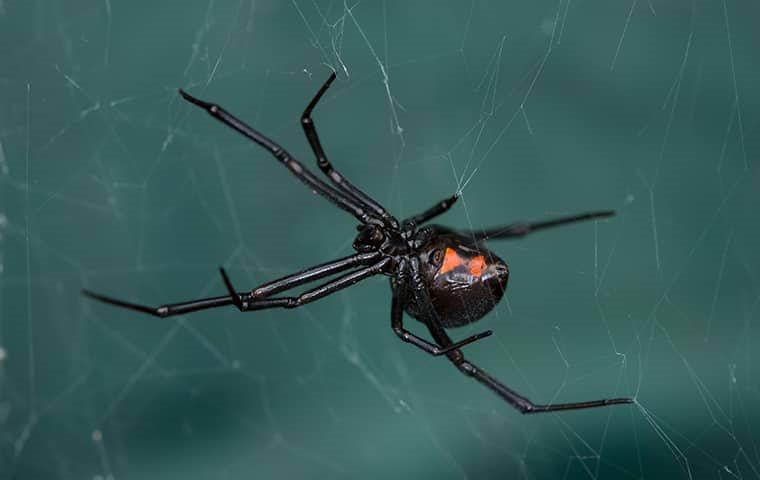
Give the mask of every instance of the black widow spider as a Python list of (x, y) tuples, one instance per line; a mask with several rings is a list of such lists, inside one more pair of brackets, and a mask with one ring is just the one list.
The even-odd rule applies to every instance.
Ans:
[[(454, 342), (444, 329), (466, 325), (479, 320), (495, 306), (504, 294), (508, 278), (508, 264), (483, 246), (484, 240), (520, 237), (541, 229), (614, 215), (613, 211), (599, 211), (533, 223), (519, 223), (481, 230), (459, 231), (436, 225), (421, 226), (450, 209), (457, 199), (458, 194), (442, 201), (420, 214), (399, 222), (378, 203), (356, 187), (335, 170), (323, 150), (310, 113), (336, 77), (334, 71), (309, 103), (301, 117), (302, 126), (320, 169), (330, 181), (331, 186), (316, 177), (284, 149), (219, 106), (196, 98), (180, 89), (182, 97), (267, 150), (310, 189), (352, 215), (359, 221), (358, 234), (353, 243), (355, 254), (315, 266), (261, 285), (249, 292), (236, 292), (223, 267), (220, 271), (227, 295), (165, 305), (155, 308), (128, 302), (85, 290), (85, 296), (113, 305), (161, 317), (173, 316), (232, 304), (242, 312), (273, 308), (296, 308), (349, 287), (367, 278), (381, 274), (390, 277), (392, 290), (391, 328), (399, 338), (434, 356), (445, 355), (462, 373), (479, 381), (523, 414), (588, 408), (633, 403), (633, 399), (619, 398), (560, 404), (538, 405), (504, 385), (465, 358), (461, 351), (462, 347), (491, 335), (491, 330)], [(434, 342), (426, 340), (407, 330), (402, 323), (404, 310), (427, 327)], [(279, 293), (348, 270), (349, 272), (306, 291), (298, 296), (274, 296)]]

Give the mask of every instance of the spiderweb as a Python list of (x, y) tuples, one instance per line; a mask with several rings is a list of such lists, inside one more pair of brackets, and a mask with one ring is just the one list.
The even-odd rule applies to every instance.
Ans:
[[(0, 470), (3, 478), (426, 478), (760, 478), (757, 353), (760, 306), (760, 223), (754, 209), (760, 200), (756, 169), (758, 108), (755, 22), (760, 6), (751, 2), (644, 1), (428, 2), (254, 1), (119, 2), (86, 0), (62, 3), (0, 2), (2, 70), (0, 135)], [(431, 358), (398, 341), (389, 328), (390, 294), (385, 279), (373, 279), (302, 309), (241, 314), (228, 308), (161, 320), (85, 301), (78, 293), (82, 286), (151, 305), (223, 294), (217, 267), (225, 264), (238, 287), (251, 286), (351, 252), (353, 219), (307, 191), (270, 157), (178, 98), (177, 86), (221, 104), (280, 142), (311, 168), (314, 162), (296, 119), (332, 68), (340, 76), (314, 114), (327, 153), (341, 172), (403, 218), (459, 191), (463, 198), (440, 222), (466, 229), (610, 208), (619, 213), (614, 219), (569, 226), (490, 246), (511, 263), (511, 283), (504, 302), (478, 324), (451, 332), (456, 339), (489, 328), (495, 336), (465, 348), (468, 358), (514, 389), (541, 403), (632, 396), (636, 405), (525, 417), (439, 358)]]

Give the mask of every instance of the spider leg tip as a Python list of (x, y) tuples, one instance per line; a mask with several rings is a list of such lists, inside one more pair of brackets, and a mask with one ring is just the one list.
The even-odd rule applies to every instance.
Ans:
[(207, 102), (201, 100), (195, 97), (187, 92), (181, 88), (179, 88), (178, 91), (181, 97), (185, 100), (195, 105), (208, 110), (211, 106), (211, 104)]
[(225, 270), (224, 267), (220, 266), (219, 270), (228, 293), (232, 300), (234, 305), (240, 310), (243, 311), (245, 307), (244, 304), (243, 299), (240, 294), (238, 294), (234, 287)]
[(83, 296), (96, 300), (103, 301), (107, 301), (107, 300), (105, 296), (85, 288), (82, 288), (80, 291)]
[(476, 335), (479, 339), (490, 337), (493, 333), (493, 331), (491, 330), (487, 330), (482, 332), (481, 333)]
[(237, 297), (237, 295), (236, 291), (235, 291), (231, 281), (224, 268), (224, 267), (219, 266), (219, 271), (222, 277), (224, 283), (228, 291), (233, 297)]
[(220, 265), (219, 270), (219, 271), (221, 275), (225, 280), (229, 280), (229, 278), (224, 267)]

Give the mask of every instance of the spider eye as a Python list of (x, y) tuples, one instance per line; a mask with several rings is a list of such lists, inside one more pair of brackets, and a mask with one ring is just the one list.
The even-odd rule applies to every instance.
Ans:
[(435, 266), (440, 265), (443, 259), (443, 250), (441, 249), (435, 249), (430, 253), (429, 258), (429, 262), (430, 264)]

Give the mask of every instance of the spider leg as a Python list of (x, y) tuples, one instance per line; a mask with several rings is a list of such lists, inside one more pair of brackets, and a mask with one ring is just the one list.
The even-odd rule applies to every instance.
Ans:
[(405, 329), (403, 323), (404, 306), (406, 301), (407, 293), (407, 277), (406, 266), (402, 264), (400, 267), (396, 285), (393, 289), (392, 294), (391, 317), (391, 326), (395, 334), (404, 342), (409, 343), (434, 356), (440, 356), (491, 335), (492, 331), (488, 330), (466, 338), (458, 342), (449, 345), (445, 347), (441, 347), (426, 340)]
[(274, 293), (289, 289), (359, 265), (364, 265), (377, 258), (379, 254), (373, 252), (353, 255), (332, 262), (321, 264), (294, 274), (264, 284), (250, 292), (237, 293), (233, 296), (228, 295), (188, 301), (184, 302), (153, 307), (125, 301), (83, 289), (82, 293), (87, 297), (118, 307), (149, 314), (159, 317), (165, 317), (184, 314), (202, 310), (231, 305), (235, 305), (239, 298), (256, 299), (257, 309), (282, 306), (283, 301), (279, 299), (269, 302), (263, 298)]
[(403, 223), (407, 228), (418, 226), (448, 211), (456, 202), (459, 198), (459, 193), (452, 196), (437, 203), (432, 207), (421, 213), (404, 220)]
[(220, 267), (220, 271), (232, 303), (241, 311), (250, 311), (273, 308), (295, 308), (325, 297), (351, 286), (369, 277), (382, 273), (384, 268), (391, 262), (391, 258), (385, 258), (372, 265), (356, 270), (309, 290), (295, 297), (283, 297), (258, 299), (247, 293), (241, 294), (234, 289), (224, 269)]
[[(627, 398), (613, 398), (579, 402), (548, 404), (536, 404), (526, 397), (511, 389), (466, 359), (460, 350), (456, 349), (447, 354), (448, 359), (464, 374), (475, 379), (522, 413), (527, 414), (594, 408), (612, 405), (635, 403), (633, 399)], [(452, 343), (448, 335), (442, 327), (431, 322), (428, 327), (434, 339), (441, 345), (446, 346)]]
[(179, 93), (185, 100), (201, 108), (213, 117), (225, 125), (235, 130), (270, 152), (273, 156), (287, 167), (296, 177), (313, 191), (327, 199), (340, 208), (350, 213), (362, 223), (375, 223), (380, 222), (369, 212), (365, 211), (362, 205), (350, 198), (343, 192), (334, 189), (317, 178), (298, 161), (291, 156), (285, 149), (228, 112), (218, 105), (201, 100), (180, 89)]
[(121, 300), (85, 289), (83, 289), (81, 294), (98, 301), (118, 307), (149, 314), (162, 318), (176, 315), (180, 315), (196, 311), (231, 305), (233, 305), (233, 299), (229, 296), (224, 296), (201, 299), (173, 304), (168, 304), (157, 307), (153, 307), (134, 303)]
[(634, 403), (632, 398), (614, 398), (580, 402), (549, 404), (535, 404), (528, 399), (503, 384), (475, 365), (465, 360), (460, 351), (456, 350), (449, 357), (452, 362), (463, 373), (475, 379), (498, 395), (522, 413), (526, 414), (552, 412), (566, 410), (575, 410)]
[(614, 215), (615, 211), (598, 211), (557, 218), (541, 222), (530, 223), (520, 222), (514, 223), (506, 226), (490, 228), (482, 230), (460, 231), (460, 233), (473, 237), (477, 241), (492, 239), (508, 238), (515, 237), (522, 237), (538, 230), (594, 219), (610, 217)]
[[(451, 348), (455, 344), (448, 335), (444, 328), (436, 321), (434, 314), (430, 314), (426, 324), (434, 340), (444, 349), (448, 350), (447, 357), (461, 372), (484, 385), (522, 413), (526, 414), (592, 408), (620, 404), (631, 404), (634, 400), (627, 398), (619, 398), (595, 400), (591, 401), (543, 405), (534, 403), (527, 398), (506, 386), (475, 365), (465, 359), (461, 351), (457, 348)], [(422, 295), (423, 285), (415, 281), (414, 288), (418, 301), (426, 301), (427, 295)], [(418, 276), (419, 272), (418, 262), (412, 261), (412, 276)], [(426, 305), (430, 305), (429, 300)]]
[(336, 78), (336, 73), (333, 71), (327, 80), (318, 91), (309, 103), (301, 116), (301, 124), (311, 148), (317, 159), (317, 165), (336, 187), (341, 190), (350, 198), (358, 204), (368, 208), (383, 219), (384, 223), (393, 228), (398, 228), (398, 221), (393, 217), (377, 202), (352, 184), (336, 170), (328, 159), (323, 149), (313, 120), (311, 116), (313, 110), (321, 98)]
[(267, 297), (271, 295), (339, 272), (361, 265), (366, 265), (379, 258), (380, 252), (370, 252), (368, 253), (359, 253), (336, 260), (318, 265), (264, 284), (257, 287), (250, 292), (252, 296), (258, 298)]

